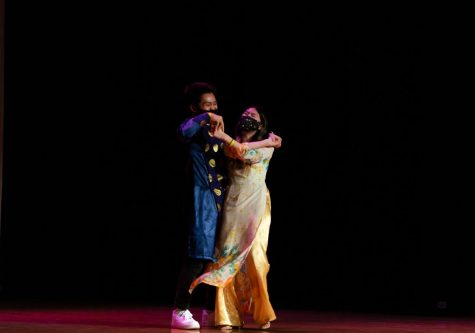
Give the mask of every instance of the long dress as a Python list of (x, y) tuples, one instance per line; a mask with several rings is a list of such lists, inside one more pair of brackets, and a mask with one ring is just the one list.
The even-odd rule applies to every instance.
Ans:
[(270, 302), (267, 287), (267, 274), (270, 267), (266, 254), (268, 243), (271, 219), (271, 205), (269, 191), (266, 185), (265, 180), (269, 164), (274, 148), (268, 148), (250, 149), (244, 144), (245, 149), (240, 150), (225, 149), (226, 155), (232, 158), (228, 163), (229, 186), (227, 191), (223, 208), (223, 219), (219, 231), (215, 253), (217, 261), (209, 265), (205, 273), (196, 279), (190, 287), (190, 292), (200, 283), (204, 283), (218, 287), (217, 292), (215, 314), (215, 325), (243, 326), (243, 313), (252, 313), (254, 321), (261, 325), (276, 319), (275, 313)]

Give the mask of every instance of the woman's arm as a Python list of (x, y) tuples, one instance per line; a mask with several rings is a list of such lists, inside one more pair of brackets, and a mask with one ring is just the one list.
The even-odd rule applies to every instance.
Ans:
[(220, 129), (216, 129), (213, 133), (215, 137), (221, 140), (226, 144), (231, 147), (235, 147), (238, 149), (243, 149), (246, 147), (249, 149), (255, 149), (267, 147), (273, 147), (278, 148), (281, 144), (281, 138), (272, 133), (270, 135), (267, 139), (251, 142), (247, 142), (244, 144), (238, 142), (226, 133)]
[(280, 147), (281, 141), (280, 137), (272, 136), (266, 139), (258, 141), (252, 142), (240, 143), (235, 140), (230, 136), (221, 130), (216, 130), (212, 133), (215, 137), (223, 141), (227, 145), (224, 147), (224, 151), (227, 156), (234, 159), (238, 159), (246, 163), (251, 164), (257, 163), (270, 154), (271, 156), (273, 152), (268, 152), (268, 150), (274, 151), (273, 150), (274, 147)]

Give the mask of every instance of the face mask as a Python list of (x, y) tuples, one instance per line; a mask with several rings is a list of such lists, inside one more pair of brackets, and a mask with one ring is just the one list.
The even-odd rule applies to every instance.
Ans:
[(258, 130), (261, 123), (254, 119), (254, 118), (246, 116), (242, 116), (244, 117), (241, 117), (238, 124), (238, 128), (244, 131), (253, 131)]
[(214, 113), (219, 115), (220, 114), (218, 109), (212, 110), (204, 110), (200, 108), (196, 108), (197, 112), (195, 113), (200, 114), (210, 112)]

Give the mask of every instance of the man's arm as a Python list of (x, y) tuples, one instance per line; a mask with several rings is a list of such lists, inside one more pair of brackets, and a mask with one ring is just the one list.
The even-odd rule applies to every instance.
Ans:
[(200, 129), (200, 128), (204, 126), (210, 122), (210, 117), (208, 113), (204, 113), (188, 119), (181, 123), (178, 128), (177, 132), (179, 137), (183, 139), (188, 140), (196, 134)]

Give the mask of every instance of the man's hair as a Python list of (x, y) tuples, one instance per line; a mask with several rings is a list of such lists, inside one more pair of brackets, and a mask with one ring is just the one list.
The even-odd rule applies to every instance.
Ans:
[(188, 106), (193, 105), (198, 105), (201, 99), (201, 96), (206, 93), (212, 93), (216, 96), (216, 88), (212, 85), (206, 82), (195, 82), (186, 86), (184, 91), (185, 101)]

